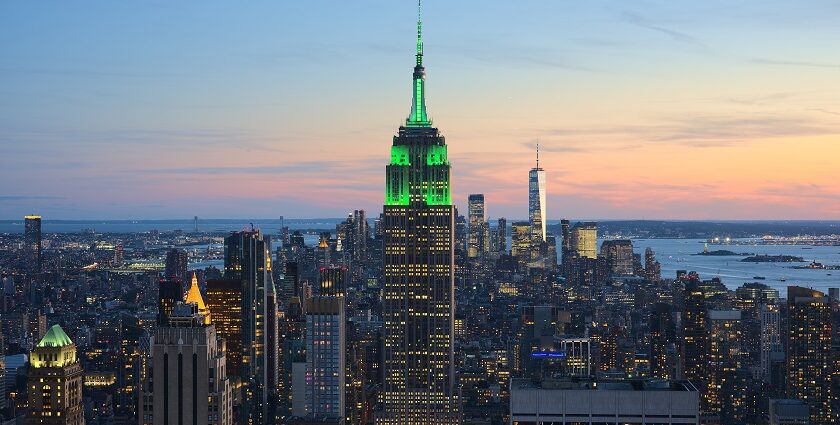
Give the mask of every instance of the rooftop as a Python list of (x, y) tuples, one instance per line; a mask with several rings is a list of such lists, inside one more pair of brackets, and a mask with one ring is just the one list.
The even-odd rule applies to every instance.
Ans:
[(511, 381), (511, 389), (527, 390), (532, 389), (555, 390), (589, 390), (612, 391), (671, 391), (686, 392), (697, 391), (696, 387), (690, 382), (686, 380), (671, 381), (656, 379), (599, 380), (588, 378), (580, 378), (570, 377), (557, 379), (547, 379), (540, 382), (528, 379), (515, 379)]
[(60, 326), (57, 324), (51, 327), (37, 345), (37, 347), (61, 347), (73, 345), (73, 341), (69, 338)]

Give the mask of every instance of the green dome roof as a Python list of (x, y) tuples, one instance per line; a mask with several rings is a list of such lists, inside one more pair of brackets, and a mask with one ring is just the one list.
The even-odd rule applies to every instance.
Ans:
[(56, 324), (49, 329), (43, 338), (37, 345), (37, 347), (61, 347), (73, 345), (73, 342), (58, 324)]

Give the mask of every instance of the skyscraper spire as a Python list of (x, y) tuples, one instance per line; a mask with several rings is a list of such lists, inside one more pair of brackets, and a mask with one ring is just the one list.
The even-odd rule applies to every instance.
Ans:
[(416, 53), (417, 65), (422, 66), (423, 44), (422, 46), (422, 8), (421, 1), (423, 0), (418, 0), (418, 10), (417, 33), (417, 40)]
[(539, 169), (539, 143), (537, 143), (536, 146), (536, 168)]
[(411, 112), (409, 116), (406, 120), (406, 127), (431, 127), (431, 121), (428, 117), (425, 104), (425, 71), (423, 65), (422, 20), (422, 11), (421, 0), (418, 0), (417, 42), (416, 49), (416, 63), (413, 75), (413, 99)]

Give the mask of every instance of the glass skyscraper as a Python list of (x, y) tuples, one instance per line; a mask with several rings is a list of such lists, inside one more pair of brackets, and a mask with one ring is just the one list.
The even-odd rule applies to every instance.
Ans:
[(545, 170), (539, 166), (539, 148), (537, 145), (537, 158), (536, 167), (529, 170), (529, 220), (531, 227), (531, 233), (532, 243), (537, 246), (546, 240), (546, 177)]
[(469, 224), (468, 247), (468, 258), (482, 257), (485, 252), (485, 230), (486, 212), (484, 194), (471, 194), (468, 198), (468, 216)]
[(381, 396), (382, 411), (377, 415), (377, 424), (453, 424), (458, 422), (457, 400), (454, 391), (453, 333), (454, 321), (454, 232), (455, 212), (450, 193), (450, 167), (444, 138), (428, 117), (425, 105), (425, 75), (421, 34), (421, 21), (418, 14), (416, 57), (413, 78), (413, 101), (410, 115), (393, 140), (390, 163), (386, 168), (386, 192), (382, 227), (384, 236), (383, 339), (383, 390)]
[(253, 230), (236, 232), (225, 238), (225, 258), (224, 275), (226, 279), (239, 280), (242, 284), (242, 302), (243, 308), (242, 333), (243, 353), (241, 370), (244, 388), (243, 395), (247, 409), (242, 413), (247, 423), (263, 423), (267, 418), (277, 380), (276, 349), (276, 323), (277, 319), (275, 302), (276, 298), (271, 269), (271, 254), (270, 241), (264, 237), (259, 230)]

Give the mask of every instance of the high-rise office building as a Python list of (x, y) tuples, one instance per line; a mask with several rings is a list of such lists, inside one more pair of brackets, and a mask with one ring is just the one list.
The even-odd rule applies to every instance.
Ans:
[(334, 267), (321, 268), (319, 272), (320, 295), (325, 296), (346, 296), (347, 285), (346, 281), (348, 276), (348, 269), (345, 267)]
[(832, 361), (832, 310), (829, 298), (822, 292), (807, 288), (795, 286), (788, 286), (788, 310), (789, 314), (787, 358), (788, 366), (788, 396), (801, 400), (809, 405), (811, 424), (823, 424), (836, 423), (836, 418), (832, 413), (831, 377)]
[(601, 248), (601, 255), (606, 262), (607, 270), (610, 276), (629, 276), (634, 274), (634, 257), (632, 241), (625, 239), (617, 239), (615, 240), (607, 240), (602, 243)]
[(226, 366), (229, 379), (238, 379), (242, 365), (243, 351), (242, 333), (243, 327), (242, 281), (234, 279), (210, 279), (206, 281), (207, 307), (212, 317), (212, 322), (215, 328), (217, 335), (225, 340), (226, 352)]
[(43, 270), (42, 266), (42, 245), (41, 222), (41, 216), (33, 215), (24, 216), (25, 222), (25, 226), (24, 239), (27, 268), (28, 272), (39, 273)]
[(654, 252), (649, 246), (645, 251), (645, 266), (644, 264), (645, 275), (644, 277), (648, 280), (652, 282), (659, 282), (661, 279), (661, 264), (657, 260)]
[(307, 301), (306, 316), (306, 379), (305, 400), (307, 417), (331, 420), (335, 423), (344, 423), (345, 405), (345, 354), (346, 340), (344, 299), (340, 296), (317, 296)]
[(676, 325), (673, 315), (672, 306), (666, 303), (658, 303), (654, 305), (650, 318), (650, 375), (652, 378), (665, 379), (675, 379), (678, 368), (677, 363), (678, 359)]
[(30, 354), (30, 369), (28, 373), (28, 399), (29, 411), (26, 418), (26, 425), (44, 424), (49, 425), (81, 425), (85, 423), (82, 402), (82, 367), (77, 357), (76, 346), (59, 325), (53, 325)]
[(114, 418), (137, 423), (138, 416), (141, 358), (142, 354), (141, 341), (146, 335), (137, 318), (125, 313), (120, 318), (120, 334), (119, 367), (117, 373), (117, 393), (114, 399)]
[(177, 303), (174, 308), (168, 324), (155, 329), (150, 340), (150, 350), (141, 403), (140, 425), (165, 424), (224, 425), (233, 424), (231, 385), (227, 377), (224, 345), (217, 338), (214, 326), (207, 323), (196, 304)]
[(707, 321), (708, 311), (704, 292), (698, 282), (689, 282), (685, 288), (685, 311), (682, 319), (683, 331), (682, 351), (683, 357), (683, 372), (685, 379), (691, 380), (698, 388), (702, 388), (702, 383), (706, 381), (708, 344), (707, 333)]
[(444, 138), (428, 117), (425, 104), (425, 75), (421, 34), (421, 21), (418, 15), (417, 48), (412, 87), (413, 99), (410, 115), (393, 140), (390, 163), (386, 168), (386, 195), (382, 226), (384, 234), (384, 285), (382, 290), (383, 330), (383, 369), (384, 379), (380, 401), (382, 409), (377, 418), (378, 424), (449, 424), (458, 422), (457, 400), (454, 389), (454, 236), (455, 212), (450, 193), (450, 167)]
[(470, 194), (468, 200), (468, 217), (469, 227), (468, 250), (468, 258), (474, 258), (482, 257), (485, 252), (485, 233), (486, 211), (484, 194)]
[(771, 379), (771, 357), (772, 353), (781, 349), (781, 330), (779, 306), (777, 304), (761, 303), (758, 310), (760, 326), (759, 336), (760, 364), (760, 374), (765, 383), (770, 383)]
[(511, 255), (516, 258), (521, 265), (524, 265), (530, 262), (531, 258), (531, 230), (530, 223), (526, 222), (513, 222), (511, 228), (512, 240)]
[(545, 170), (539, 166), (539, 145), (537, 145), (537, 153), (536, 166), (529, 171), (529, 222), (531, 226), (531, 234), (532, 242), (536, 245), (546, 240), (546, 222), (547, 218), (546, 211), (546, 177)]
[(163, 326), (167, 324), (169, 315), (170, 315), (175, 304), (180, 301), (183, 301), (184, 293), (182, 281), (176, 278), (169, 278), (159, 280), (158, 297), (158, 307), (157, 322), (159, 326)]
[(277, 399), (271, 395), (275, 390), (277, 367), (271, 361), (277, 358), (266, 352), (276, 345), (276, 335), (271, 335), (272, 331), (276, 332), (277, 310), (271, 307), (275, 292), (271, 269), (271, 249), (269, 240), (263, 237), (259, 230), (252, 229), (233, 233), (225, 239), (225, 259), (224, 278), (238, 280), (242, 283), (243, 327), (242, 335), (243, 351), (242, 369), (244, 416), (245, 422), (260, 423), (266, 421), (270, 408), (269, 403)]
[(574, 251), (579, 257), (593, 259), (597, 259), (597, 224), (593, 222), (576, 223), (570, 233), (570, 249)]
[(188, 256), (185, 250), (176, 248), (167, 252), (165, 263), (165, 279), (171, 279), (176, 278), (181, 280), (182, 282), (186, 282), (188, 278)]
[(505, 254), (508, 252), (507, 241), (507, 219), (502, 217), (497, 220), (496, 235), (497, 244), (496, 249), (499, 254)]
[(741, 384), (739, 375), (742, 353), (741, 346), (742, 336), (739, 326), (741, 319), (741, 310), (709, 310), (707, 314), (708, 344), (707, 372), (705, 390), (702, 394), (701, 404), (704, 415), (717, 416), (722, 423), (743, 423), (745, 412), (745, 405), (744, 394), (746, 390)]
[(570, 221), (567, 219), (562, 219), (560, 224), (561, 228), (561, 246), (562, 244), (561, 253), (562, 257), (565, 258), (571, 250), (571, 244)]
[(566, 369), (566, 373), (570, 376), (586, 377), (592, 375), (591, 356), (591, 344), (589, 338), (565, 338), (560, 341), (561, 351), (565, 353)]

